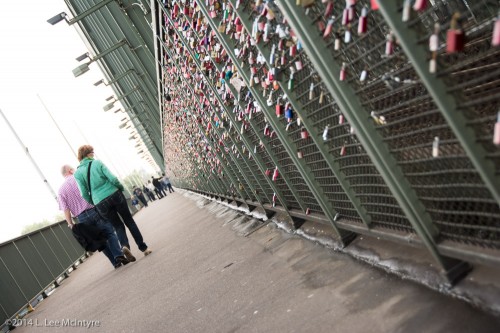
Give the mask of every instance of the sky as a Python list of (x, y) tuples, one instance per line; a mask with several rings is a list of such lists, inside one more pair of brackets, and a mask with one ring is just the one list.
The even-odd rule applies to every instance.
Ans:
[[(112, 112), (120, 107), (119, 102), (113, 111), (104, 112), (105, 99), (114, 94), (111, 88), (103, 85), (97, 87), (92, 84), (104, 77), (96, 64), (90, 64), (90, 71), (77, 78), (73, 77), (72, 70), (80, 64), (74, 59), (88, 51), (76, 28), (63, 22), (52, 26), (45, 21), (63, 11), (71, 15), (63, 0), (46, 0), (42, 1), (3, 1), (0, 13), (0, 108), (22, 142), (23, 147), (0, 115), (0, 145), (1, 149), (0, 172), (0, 242), (19, 236), (23, 226), (47, 220), (52, 221), (60, 212), (57, 203), (46, 183), (56, 194), (64, 179), (60, 172), (61, 166), (67, 163), (75, 167), (79, 164), (75, 155), (79, 145), (88, 144), (94, 146), (97, 158), (101, 160), (120, 178), (135, 170), (144, 170), (153, 174), (153, 168), (137, 154), (134, 141), (128, 141), (130, 130), (119, 129), (118, 125), (125, 114)], [(23, 146), (27, 147), (31, 156), (43, 175), (41, 176), (25, 152)], [(51, 117), (52, 115), (63, 134), (59, 131)]]

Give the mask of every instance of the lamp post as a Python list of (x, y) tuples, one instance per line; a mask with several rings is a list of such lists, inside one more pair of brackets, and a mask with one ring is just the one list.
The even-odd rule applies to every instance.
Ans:
[(89, 53), (86, 53), (81, 56), (76, 58), (79, 61), (81, 61), (88, 57), (91, 61), (84, 63), (80, 65), (72, 71), (75, 77), (78, 77), (90, 70), (89, 65), (94, 62), (100, 59), (119, 48), (124, 45), (128, 45), (127, 41), (124, 39), (120, 40), (120, 41), (109, 48), (98, 54), (92, 58), (90, 57)]
[(132, 90), (122, 95), (117, 98), (110, 96), (109, 100), (113, 98), (115, 99), (115, 100), (104, 106), (103, 109), (105, 112), (110, 110), (114, 107), (114, 103), (121, 100), (135, 92), (139, 89), (136, 85)]
[(47, 20), (49, 24), (54, 25), (64, 20), (69, 24), (67, 25), (72, 25), (76, 23), (82, 19), (90, 15), (101, 8), (114, 1), (115, 0), (103, 0), (103, 1), (83, 12), (79, 15), (73, 18), (74, 19), (69, 19), (68, 20), (66, 12), (62, 12)]

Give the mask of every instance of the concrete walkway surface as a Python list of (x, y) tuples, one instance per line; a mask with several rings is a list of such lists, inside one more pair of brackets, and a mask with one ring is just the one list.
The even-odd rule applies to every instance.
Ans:
[(38, 305), (34, 311), (25, 317), (26, 325), (16, 328), (15, 332), (186, 332), (364, 332), (500, 332), (500, 318), (462, 301), (437, 292), (413, 282), (404, 280), (299, 236), (284, 232), (273, 223), (267, 223), (246, 236), (235, 226), (246, 218), (232, 209), (185, 192), (177, 191), (141, 210), (134, 216), (147, 244), (154, 252), (146, 258), (140, 253), (130, 237), (132, 250), (138, 261), (114, 270), (103, 254), (95, 254), (89, 258), (66, 278), (52, 295)]

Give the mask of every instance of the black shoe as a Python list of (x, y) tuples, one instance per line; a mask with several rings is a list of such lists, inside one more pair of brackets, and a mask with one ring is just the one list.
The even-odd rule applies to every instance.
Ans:
[(119, 262), (122, 265), (126, 265), (130, 262), (125, 256), (121, 255), (115, 258), (118, 264)]
[(117, 269), (123, 265), (120, 263), (118, 263), (114, 265), (114, 269)]

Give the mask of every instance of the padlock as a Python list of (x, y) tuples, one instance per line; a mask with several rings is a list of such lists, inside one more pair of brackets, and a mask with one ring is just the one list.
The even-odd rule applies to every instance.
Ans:
[(499, 46), (500, 44), (500, 15), (496, 20), (494, 24), (493, 32), (492, 37), (492, 46)]
[(393, 54), (394, 50), (394, 46), (393, 35), (391, 31), (386, 37), (385, 54), (387, 56), (389, 56)]
[(363, 7), (358, 23), (358, 29), (357, 31), (358, 35), (361, 35), (367, 32), (367, 23), (368, 23), (367, 19), (368, 9), (367, 7)]
[(457, 28), (458, 20), (460, 17), (460, 13), (455, 13), (452, 18), (452, 20), (450, 25), (450, 29), (447, 31), (446, 50), (447, 53), (452, 53), (459, 52), (463, 50), (465, 45), (465, 35), (462, 30)]
[(379, 8), (379, 6), (377, 0), (371, 0), (371, 10), (378, 10)]
[(318, 103), (321, 104), (323, 103), (324, 95), (324, 94), (323, 90), (321, 90), (319, 98)]
[(294, 75), (293, 71), (290, 75), (288, 82), (288, 88), (289, 90), (293, 90), (294, 86)]
[(434, 33), (430, 36), (429, 41), (429, 50), (432, 52), (437, 52), (439, 48), (439, 37), (440, 27), (439, 23), (436, 23), (434, 26)]
[(303, 66), (302, 61), (299, 59), (295, 62), (295, 66), (298, 72), (300, 70), (304, 67)]
[(339, 117), (339, 123), (338, 121), (339, 125), (342, 125), (344, 122), (344, 118), (343, 114), (340, 114)]
[(344, 81), (346, 78), (346, 63), (343, 63), (341, 68), (340, 73), (339, 79), (340, 81)]
[(337, 33), (335, 34), (334, 49), (335, 50), (339, 50), (341, 45), (340, 35), (341, 34)]
[(314, 4), (315, 0), (300, 0), (300, 5), (301, 3), (302, 7), (306, 8), (312, 6)]
[(293, 109), (292, 109), (290, 104), (288, 103), (286, 107), (285, 108), (285, 118), (289, 121), (287, 122), (291, 122), (293, 118)]
[(309, 136), (307, 130), (304, 128), (303, 127), (300, 133), (302, 139), (307, 139)]
[(275, 171), (274, 169), (272, 180), (275, 181), (276, 181), (279, 175), (278, 167), (276, 165)]
[(435, 158), (439, 156), (439, 142), (440, 140), (438, 136), (437, 135), (434, 139), (432, 146), (432, 157), (434, 157)]
[(332, 31), (333, 26), (334, 22), (334, 20), (332, 19), (330, 19), (327, 24), (323, 34), (323, 38), (326, 38)]
[(303, 157), (303, 153), (300, 151), (297, 152), (297, 157), (300, 159), (304, 158)]
[(346, 43), (347, 44), (351, 42), (352, 36), (351, 32), (349, 28), (348, 27), (345, 31), (344, 38), (344, 43)]
[(427, 0), (415, 0), (415, 2), (413, 8), (416, 11), (422, 11), (426, 9), (427, 5)]
[(494, 127), (493, 142), (495, 145), (500, 146), (500, 112), (498, 112), (497, 116), (497, 120)]
[(363, 82), (366, 80), (368, 73), (367, 69), (366, 68), (364, 69), (363, 70), (360, 75), (360, 81)]
[(346, 152), (346, 145), (344, 144), (341, 148), (340, 152), (340, 156), (345, 156)]
[(324, 130), (323, 133), (322, 137), (324, 141), (328, 140), (329, 125), (327, 125)]
[(349, 18), (349, 9), (347, 8), (343, 10), (342, 19), (342, 25), (346, 26), (350, 23)]
[(314, 97), (314, 83), (311, 83), (309, 91), (309, 100), (312, 100)]

